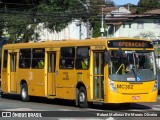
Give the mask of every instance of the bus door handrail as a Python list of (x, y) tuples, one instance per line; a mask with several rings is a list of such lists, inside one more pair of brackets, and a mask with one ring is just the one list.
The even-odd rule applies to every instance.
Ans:
[(116, 72), (116, 75), (118, 73), (121, 68), (122, 68), (122, 74), (125, 74), (124, 70), (125, 72), (125, 65), (122, 63)]

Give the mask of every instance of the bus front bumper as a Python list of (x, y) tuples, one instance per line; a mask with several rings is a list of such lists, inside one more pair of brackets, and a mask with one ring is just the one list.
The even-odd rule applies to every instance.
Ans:
[(112, 92), (107, 96), (104, 98), (106, 98), (104, 102), (107, 103), (130, 103), (145, 102), (156, 102), (157, 100), (158, 90), (148, 93), (144, 94), (124, 94), (120, 93)]

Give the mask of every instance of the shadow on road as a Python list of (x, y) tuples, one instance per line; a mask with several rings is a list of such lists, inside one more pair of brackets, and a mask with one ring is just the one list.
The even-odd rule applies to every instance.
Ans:
[[(97, 110), (95, 109), (104, 110), (132, 110), (130, 109), (135, 110), (133, 109), (138, 110), (136, 109), (140, 110), (144, 110), (151, 109), (150, 107), (140, 104), (133, 103), (129, 104), (105, 104), (101, 105), (93, 104), (89, 103), (89, 108), (95, 110), (93, 109)], [(75, 107), (75, 101), (70, 100), (56, 99), (49, 99), (42, 97), (30, 97), (30, 100), (31, 102), (42, 103), (54, 105), (60, 105), (64, 106)], [(1, 97), (6, 99), (17, 100), (21, 101), (21, 99), (20, 95), (7, 94), (3, 94)]]
[(3, 98), (15, 100), (20, 100), (20, 98), (21, 100), (20, 95), (10, 94), (1, 94), (1, 98)]
[(130, 109), (135, 110), (133, 109), (138, 110), (136, 109), (140, 110), (144, 110), (151, 109), (149, 106), (141, 105), (143, 104), (129, 103), (123, 103), (119, 104), (105, 104), (101, 106), (93, 105), (90, 107), (93, 109), (110, 110), (132, 110)]

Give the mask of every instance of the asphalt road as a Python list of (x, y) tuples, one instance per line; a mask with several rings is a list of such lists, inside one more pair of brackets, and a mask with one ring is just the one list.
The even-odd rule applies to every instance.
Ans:
[[(158, 117), (154, 117), (152, 116), (160, 115), (160, 95), (158, 98), (156, 103), (135, 103), (128, 107), (120, 105), (116, 105), (110, 104), (104, 105), (98, 106), (100, 105), (92, 105), (91, 104), (89, 108), (81, 108), (75, 107), (74, 102), (74, 101), (63, 100), (59, 100), (59, 99), (55, 100), (38, 97), (32, 97), (30, 102), (22, 102), (19, 95), (5, 95), (2, 97), (0, 97), (0, 106), (1, 116), (3, 111), (3, 119), (2, 116), (0, 119), (4, 120), (5, 119), (9, 120), (16, 119), (14, 120), (21, 119), (25, 119), (42, 120), (46, 119), (59, 120), (107, 120), (133, 120), (142, 119), (146, 120), (146, 119), (150, 120), (152, 117), (152, 120), (158, 120)], [(11, 114), (12, 118), (8, 117), (5, 116), (7, 112), (11, 112)], [(38, 118), (32, 118), (36, 116), (36, 114)], [(34, 112), (35, 116), (31, 114), (33, 114)]]

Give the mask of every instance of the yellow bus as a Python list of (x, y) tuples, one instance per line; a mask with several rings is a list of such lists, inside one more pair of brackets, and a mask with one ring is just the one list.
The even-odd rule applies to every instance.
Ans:
[(39, 96), (48, 98), (52, 99), (56, 98), (61, 99), (75, 100), (76, 105), (80, 107), (88, 107), (88, 102), (97, 103), (126, 103), (149, 102), (156, 102), (157, 98), (158, 88), (157, 73), (156, 68), (155, 55), (153, 46), (150, 41), (142, 39), (132, 38), (91, 38), (93, 39), (79, 40), (75, 40), (53, 41), (33, 43), (26, 43), (8, 44), (3, 46), (2, 53), (2, 63), (1, 67), (2, 85), (1, 85), (3, 93), (7, 93), (20, 94), (22, 101), (28, 101), (30, 96)]

